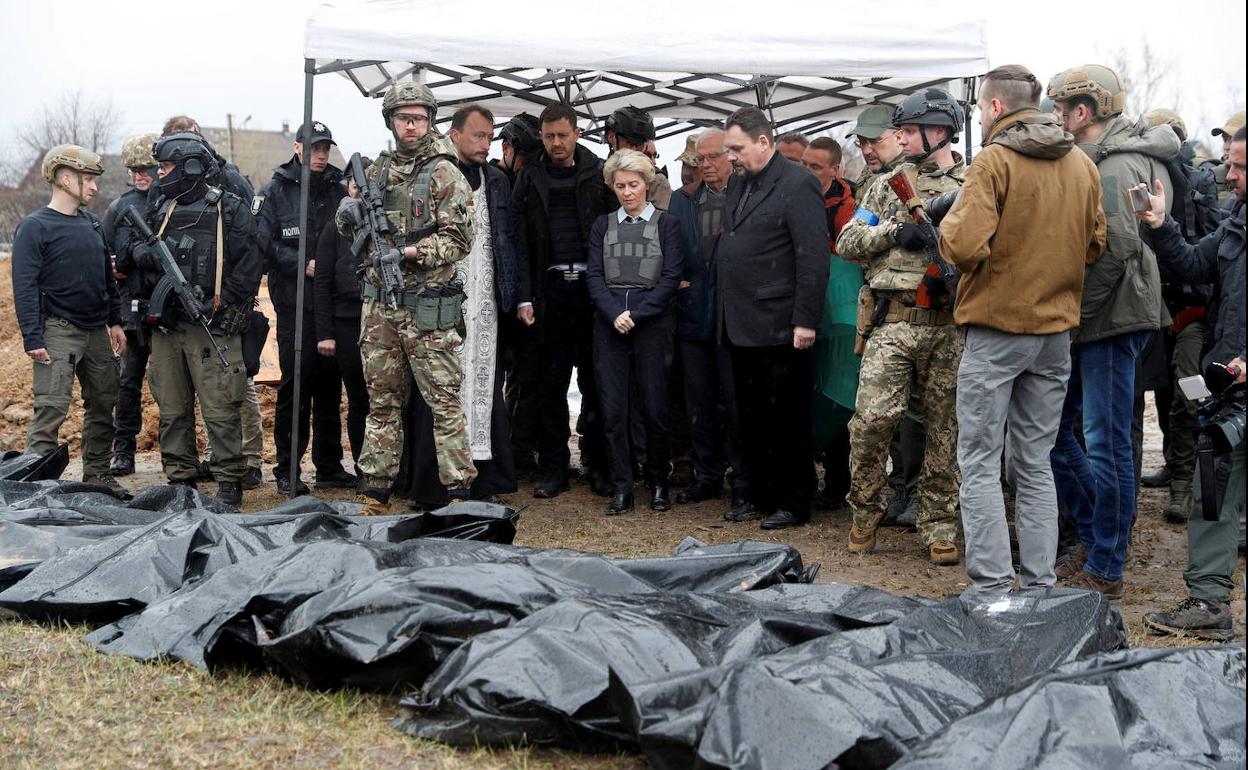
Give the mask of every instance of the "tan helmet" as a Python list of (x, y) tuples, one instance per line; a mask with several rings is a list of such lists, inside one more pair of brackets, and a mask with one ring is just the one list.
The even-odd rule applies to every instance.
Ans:
[(153, 154), (154, 146), (160, 135), (155, 133), (146, 133), (131, 136), (125, 139), (122, 146), (121, 154), (123, 165), (128, 169), (144, 169), (159, 165)]
[(54, 147), (47, 151), (42, 162), (41, 171), (44, 178), (50, 183), (55, 183), (55, 175), (58, 168), (65, 167), (75, 171), (101, 175), (105, 170), (100, 155), (77, 145), (63, 144)]
[(423, 84), (409, 81), (395, 84), (388, 88), (383, 97), (382, 108), (383, 119), (388, 129), (392, 127), (390, 117), (397, 108), (404, 106), (417, 105), (425, 106), (428, 111), (431, 126), (436, 119), (437, 102), (431, 90)]
[(1089, 64), (1066, 70), (1054, 76), (1050, 81), (1047, 88), (1047, 96), (1055, 102), (1067, 101), (1079, 96), (1088, 96), (1096, 106), (1096, 118), (1103, 121), (1121, 114), (1125, 108), (1126, 90), (1120, 77), (1111, 68), (1101, 65)]
[(1185, 123), (1181, 117), (1173, 110), (1165, 108), (1157, 108), (1148, 111), (1143, 116), (1144, 121), (1151, 126), (1168, 125), (1174, 130), (1181, 142), (1187, 141), (1188, 135)]

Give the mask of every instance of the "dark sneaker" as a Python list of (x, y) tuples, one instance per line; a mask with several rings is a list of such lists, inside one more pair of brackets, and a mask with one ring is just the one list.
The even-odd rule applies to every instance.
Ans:
[(910, 500), (910, 496), (904, 488), (900, 490), (895, 490), (886, 507), (884, 515), (877, 526), (902, 526), (897, 524), (897, 520), (904, 512), (907, 508)]
[(556, 497), (561, 493), (569, 490), (569, 484), (566, 476), (562, 475), (551, 478), (548, 478), (536, 484), (533, 493), (533, 497), (541, 499), (548, 499)]
[(785, 510), (778, 510), (764, 518), (760, 524), (760, 529), (769, 530), (781, 529), (805, 525), (809, 522), (809, 516), (804, 516)]
[(322, 473), (318, 471), (315, 478), (315, 485), (317, 489), (347, 489), (356, 487), (359, 481), (357, 477), (339, 468), (337, 471), (331, 471), (327, 473)]
[(219, 483), (216, 498), (221, 502), (231, 506), (238, 507), (242, 501), (243, 490), (241, 482), (229, 482), (223, 481)]
[(122, 477), (132, 475), (135, 471), (135, 464), (133, 454), (119, 452), (114, 455), (111, 461), (110, 468), (110, 474), (114, 477)]
[(1211, 602), (1193, 597), (1189, 597), (1169, 611), (1146, 613), (1143, 617), (1143, 621), (1153, 634), (1170, 634), (1219, 641), (1230, 641), (1234, 635), (1232, 618), (1227, 604)]
[(917, 512), (918, 502), (917, 495), (908, 498), (907, 503), (904, 509), (896, 518), (893, 526), (911, 529), (917, 529)]
[(692, 504), (722, 497), (722, 484), (706, 481), (696, 481), (676, 495), (677, 504)]
[(214, 480), (214, 475), (210, 467), (208, 460), (201, 460), (198, 466), (196, 480), (199, 481), (210, 481)]
[(118, 483), (112, 475), (105, 474), (98, 476), (84, 476), (82, 482), (99, 488), (109, 494), (124, 500), (130, 500), (133, 496), (128, 490)]
[(249, 490), (255, 489), (263, 485), (262, 476), (260, 468), (248, 468), (245, 473), (241, 483), (244, 490)]
[(740, 500), (727, 512), (722, 516), (725, 520), (733, 522), (741, 522), (764, 518), (764, 514), (753, 506), (754, 505), (746, 500)]
[(1067, 587), (1102, 593), (1109, 601), (1120, 601), (1123, 597), (1123, 580), (1105, 580), (1084, 570), (1069, 579), (1066, 583)]
[[(278, 491), (283, 495), (289, 496), (291, 493), (291, 488), (288, 474), (283, 474), (279, 475), (275, 475), (275, 480)], [(297, 479), (295, 495), (305, 495), (310, 492), (309, 488), (301, 479)]]
[(1142, 486), (1150, 488), (1158, 488), (1167, 486), (1171, 482), (1172, 474), (1168, 466), (1164, 466), (1154, 473), (1142, 476), (1141, 481)]

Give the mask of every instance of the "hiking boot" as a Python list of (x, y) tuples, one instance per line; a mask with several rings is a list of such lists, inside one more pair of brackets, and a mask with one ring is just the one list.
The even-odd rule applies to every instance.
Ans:
[(130, 500), (133, 496), (126, 488), (119, 484), (113, 476), (108, 474), (96, 476), (84, 476), (81, 482), (94, 486), (107, 493), (123, 500)]
[[(291, 490), (289, 475), (285, 473), (279, 474), (275, 473), (275, 480), (278, 491), (285, 496), (290, 496)], [(296, 478), (295, 496), (309, 494), (310, 491), (307, 485), (301, 479)]]
[(960, 555), (956, 546), (952, 541), (944, 540), (939, 540), (929, 544), (929, 560), (932, 564), (940, 566), (947, 566), (959, 564), (960, 559)]
[(1188, 597), (1170, 611), (1147, 613), (1143, 616), (1143, 623), (1155, 634), (1185, 635), (1207, 640), (1228, 641), (1234, 637), (1233, 623), (1228, 604), (1212, 602), (1192, 597)]
[(896, 518), (894, 522), (894, 526), (913, 530), (917, 530), (917, 515), (918, 499), (916, 494), (908, 498), (905, 508)]
[(1105, 580), (1083, 570), (1066, 581), (1066, 587), (1098, 592), (1102, 594), (1110, 601), (1120, 601), (1123, 597), (1123, 580)]
[(218, 483), (218, 489), (216, 498), (221, 502), (234, 507), (238, 507), (242, 501), (243, 486), (241, 482), (231, 482), (223, 481)]
[(361, 509), (357, 512), (361, 516), (380, 516), (391, 515), (392, 511), (388, 495), (384, 495), (384, 500), (380, 495), (385, 494), (375, 491), (358, 494), (353, 498), (353, 502), (361, 504)]
[(1176, 480), (1172, 481), (1169, 487), (1169, 498), (1163, 508), (1162, 513), (1166, 521), (1177, 524), (1186, 523), (1190, 515), (1193, 505), (1192, 489), (1190, 480)]
[(1142, 486), (1150, 488), (1158, 488), (1167, 486), (1172, 481), (1172, 474), (1168, 466), (1164, 466), (1154, 473), (1142, 476), (1141, 481)]
[(122, 452), (118, 452), (113, 457), (110, 464), (110, 474), (114, 477), (122, 477), (132, 475), (135, 471), (135, 464), (133, 454)]
[(245, 473), (241, 482), (243, 489), (247, 490), (256, 489), (262, 485), (262, 478), (261, 469), (257, 467), (255, 468), (248, 468)]
[(859, 528), (857, 524), (852, 524), (848, 542), (849, 550), (854, 553), (863, 554), (872, 552), (875, 549), (878, 527), (864, 528)]
[(1068, 580), (1083, 571), (1088, 555), (1088, 549), (1080, 543), (1073, 551), (1068, 552), (1059, 558), (1054, 570), (1057, 580)]
[(212, 471), (208, 460), (201, 460), (198, 466), (196, 480), (199, 481), (210, 481), (214, 480), (214, 475)]

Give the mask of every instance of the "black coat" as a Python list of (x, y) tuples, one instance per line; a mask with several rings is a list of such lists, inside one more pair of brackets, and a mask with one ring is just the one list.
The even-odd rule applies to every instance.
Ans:
[[(725, 228), (716, 245), (718, 288), (718, 326), (721, 339), (739, 347), (791, 346), (794, 326), (820, 328), (828, 274), (828, 239), (823, 200), (817, 179), (805, 169), (777, 154), (754, 179), (745, 179), (729, 188)], [(738, 215), (737, 206), (749, 188), (753, 188)]]
[(1155, 230), (1144, 227), (1145, 235), (1155, 254), (1163, 278), (1215, 284), (1215, 294), (1209, 305), (1210, 332), (1201, 367), (1212, 362), (1227, 363), (1233, 358), (1245, 356), (1245, 208), (1242, 203), (1229, 216), (1221, 221), (1217, 229), (1193, 245), (1186, 242), (1176, 221), (1169, 217), (1163, 225)]
[(650, 289), (631, 289), (608, 287), (605, 281), (603, 262), (604, 254), (604, 242), (610, 218), (617, 216), (615, 212), (599, 217), (591, 231), (589, 243), (587, 282), (591, 298), (601, 318), (611, 325), (624, 310), (629, 310), (634, 323), (640, 323), (663, 314), (670, 309), (679, 283), (684, 262), (679, 223), (670, 215), (659, 212), (658, 233), (662, 257), (661, 273), (656, 285)]
[[(112, 202), (101, 220), (102, 232), (111, 255), (116, 255), (117, 232), (123, 220), (123, 215), (126, 208), (133, 206), (142, 214), (147, 210), (148, 200), (148, 193), (132, 187)], [(121, 305), (121, 315), (123, 328), (128, 331), (135, 331), (139, 329), (139, 321), (131, 307), (132, 299), (145, 296), (140, 280), (141, 272), (133, 268), (124, 272), (127, 279), (118, 282)]]
[[(531, 302), (540, 297), (544, 271), (550, 266), (549, 177), (546, 167), (546, 158), (544, 154), (535, 162), (523, 168), (517, 177), (511, 199), (511, 222), (517, 262), (517, 302)], [(574, 153), (577, 212), (584, 242), (588, 245), (591, 227), (600, 215), (613, 211), (618, 206), (615, 197), (605, 185), (602, 174), (603, 161), (582, 145), (577, 145)]]
[(491, 238), (495, 275), (496, 299), (501, 313), (510, 313), (514, 311), (517, 300), (517, 250), (512, 237), (514, 229), (511, 218), (512, 189), (510, 179), (504, 171), (488, 163), (482, 169), (485, 179), (490, 221)]
[[(256, 235), (268, 280), (269, 295), (276, 309), (293, 310), (296, 305), (299, 237), (302, 227), (299, 219), (301, 166), (293, 156), (289, 161), (276, 169), (273, 177), (260, 191), (259, 196), (264, 199), (252, 204), (253, 212), (259, 206), (256, 216)], [(326, 222), (331, 221), (344, 191), (340, 184), (343, 172), (329, 165), (319, 179), (311, 181), (307, 226), (308, 259), (313, 258), (316, 241)], [(305, 277), (305, 301), (313, 301), (313, 282)]]
[(318, 341), (336, 339), (334, 318), (360, 318), (362, 305), (360, 271), (363, 259), (351, 252), (351, 240), (338, 233), (335, 222), (331, 219), (322, 229), (315, 243), (314, 311), (317, 336)]

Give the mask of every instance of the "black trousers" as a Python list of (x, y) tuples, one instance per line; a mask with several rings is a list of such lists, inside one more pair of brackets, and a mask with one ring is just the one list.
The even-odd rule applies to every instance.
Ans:
[(644, 426), (645, 456), (644, 465), (645, 482), (650, 486), (667, 483), (671, 468), (670, 421), (670, 373), (672, 364), (675, 315), (670, 311), (658, 317), (640, 322), (627, 334), (620, 334), (598, 314), (594, 320), (594, 363), (606, 444), (607, 464), (611, 480), (617, 492), (629, 492), (634, 484), (630, 416), (639, 414)]
[[(305, 307), (302, 346), (298, 450), (297, 457), (302, 458), (308, 447), (310, 421), (313, 435), (312, 459), (318, 473), (341, 472), (342, 449), (340, 412), (342, 383), (336, 360), (317, 354), (314, 318), (310, 307)], [(290, 445), (294, 390), (294, 346), (296, 315), (294, 308), (277, 307), (277, 337), (281, 378), (278, 389), (274, 417), (274, 443), (276, 451), (275, 478), (288, 477), (291, 459)]]
[(142, 427), (142, 389), (151, 347), (140, 343), (141, 334), (128, 330), (124, 333), (126, 337), (126, 349), (121, 362), (118, 398), (114, 412), (115, 437), (112, 448), (113, 454), (127, 454), (133, 457), (136, 451), (136, 438)]
[(567, 472), (570, 460), (569, 440), (571, 435), (569, 423), (568, 392), (573, 368), (576, 369), (578, 388), (581, 394), (582, 463), (586, 468), (605, 469), (606, 462), (602, 423), (594, 374), (592, 346), (594, 315), (585, 280), (565, 281), (560, 276), (547, 273), (544, 298), (536, 309), (536, 322), (532, 328), (537, 331), (539, 344), (537, 384), (539, 465), (541, 473), (548, 477)]
[(688, 418), (688, 432), (695, 480), (718, 485), (723, 484), (725, 469), (730, 470), (732, 490), (741, 493), (748, 491), (748, 478), (742, 458), (732, 365), (727, 347), (712, 340), (678, 340), (682, 362), (684, 399)]
[(737, 400), (740, 436), (744, 463), (750, 474), (749, 500), (761, 511), (787, 510), (800, 518), (808, 518), (813, 490), (813, 443), (811, 427), (811, 401), (812, 363), (809, 351), (799, 351), (788, 345), (761, 347), (742, 347), (729, 344)]
[(360, 325), (360, 316), (335, 316), (334, 327), (336, 347), (335, 358), (348, 401), (347, 431), (353, 460), (357, 465), (364, 438), (365, 422), (370, 408), (359, 347)]
[(499, 329), (499, 344), (502, 366), (499, 379), (503, 380), (504, 397), (510, 420), (512, 450), (517, 471), (531, 472), (536, 466), (540, 420), (537, 395), (539, 391), (539, 346), (538, 329), (524, 325), (513, 313), (502, 318)]
[(828, 494), (839, 497), (843, 494), (847, 494), (850, 486), (850, 445), (848, 428), (838, 432), (836, 437), (832, 439), (823, 457), (824, 477), (824, 489)]

